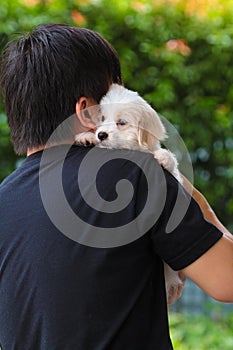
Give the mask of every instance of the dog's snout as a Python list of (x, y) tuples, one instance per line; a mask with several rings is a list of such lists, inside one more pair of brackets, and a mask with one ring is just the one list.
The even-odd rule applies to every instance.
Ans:
[(98, 139), (101, 141), (105, 140), (106, 138), (107, 140), (108, 134), (105, 132), (99, 132), (98, 135)]

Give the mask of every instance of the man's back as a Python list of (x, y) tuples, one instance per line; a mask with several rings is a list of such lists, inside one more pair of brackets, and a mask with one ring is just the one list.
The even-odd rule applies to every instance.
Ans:
[[(149, 233), (131, 243), (113, 248), (96, 248), (83, 245), (73, 241), (60, 232), (51, 221), (43, 206), (39, 185), (39, 172), (41, 151), (27, 158), (21, 167), (14, 172), (2, 185), (0, 194), (1, 198), (0, 249), (1, 253), (0, 262), (1, 283), (0, 288), (0, 341), (4, 350), (31, 349), (51, 350), (60, 349), (74, 350), (131, 349), (138, 350), (154, 348), (154, 344), (160, 344), (159, 350), (170, 350), (166, 311), (166, 302), (162, 261), (153, 251)], [(87, 153), (87, 148), (72, 147), (64, 164), (63, 177), (64, 191), (71, 207), (91, 224), (103, 224), (103, 216), (85, 206), (77, 185), (78, 168), (83, 158)], [(115, 177), (128, 178), (136, 188), (141, 182), (141, 170), (128, 160), (123, 159), (114, 162), (100, 174), (99, 189), (105, 191), (106, 198), (114, 197)], [(121, 225), (120, 217), (122, 217), (122, 224), (133, 219), (140, 211), (146, 199), (146, 191), (137, 189), (141, 196), (141, 203), (138, 208), (135, 195), (125, 212), (121, 216), (108, 214), (106, 218), (106, 225)], [(43, 174), (49, 178), (51, 167), (57, 167), (58, 161), (43, 168)], [(53, 203), (59, 210), (59, 203)]]

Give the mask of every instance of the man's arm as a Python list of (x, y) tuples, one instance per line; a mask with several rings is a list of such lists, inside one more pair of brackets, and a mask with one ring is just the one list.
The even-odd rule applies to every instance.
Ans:
[(210, 222), (218, 228), (223, 233), (223, 237), (202, 256), (194, 262), (182, 270), (184, 274), (192, 280), (209, 295), (218, 301), (227, 302), (233, 302), (233, 237), (229, 231), (220, 222), (205, 198), (199, 191), (195, 189), (187, 179), (183, 177), (183, 185), (187, 191), (191, 194), (200, 207), (206, 220)]

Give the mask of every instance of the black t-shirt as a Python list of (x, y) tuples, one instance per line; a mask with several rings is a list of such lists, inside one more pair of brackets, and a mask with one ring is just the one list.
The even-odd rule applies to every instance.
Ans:
[(123, 150), (119, 151), (72, 146), (68, 152), (66, 145), (51, 148), (48, 157), (41, 159), (43, 152), (38, 152), (26, 158), (22, 165), (0, 185), (0, 343), (4, 350), (172, 350), (169, 334), (162, 258), (174, 269), (182, 269), (197, 259), (221, 237), (221, 233), (212, 225), (204, 220), (198, 206), (178, 185), (177, 181), (166, 171), (161, 168), (151, 154)]

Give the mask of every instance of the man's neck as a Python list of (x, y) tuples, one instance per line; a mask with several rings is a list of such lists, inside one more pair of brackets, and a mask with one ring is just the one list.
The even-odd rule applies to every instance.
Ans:
[(46, 148), (44, 147), (46, 146), (41, 146), (37, 148), (32, 148), (27, 150), (27, 156), (29, 156), (34, 153), (38, 152)]
[(74, 143), (74, 141), (62, 141), (62, 142), (50, 144), (49, 145), (47, 144), (46, 146), (44, 145), (38, 147), (32, 148), (28, 148), (27, 150), (27, 154), (25, 155), (29, 156), (30, 156), (30, 155), (43, 150), (46, 148), (62, 145), (68, 145), (68, 143), (71, 147)]

